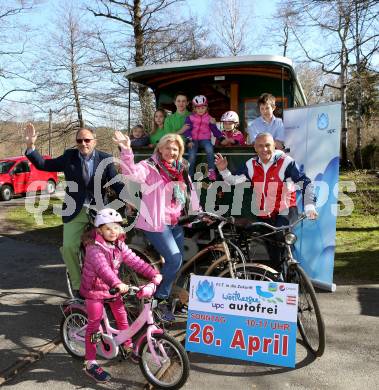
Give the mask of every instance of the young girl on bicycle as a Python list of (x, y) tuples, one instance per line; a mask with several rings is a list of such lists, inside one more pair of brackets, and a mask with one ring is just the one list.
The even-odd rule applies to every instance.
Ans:
[[(98, 382), (107, 382), (111, 376), (96, 363), (96, 347), (97, 337), (103, 312), (104, 299), (116, 297), (109, 294), (109, 288), (118, 288), (120, 293), (126, 293), (129, 287), (119, 279), (118, 273), (121, 263), (125, 263), (130, 268), (158, 285), (162, 278), (158, 271), (138, 257), (134, 252), (130, 250), (124, 242), (124, 235), (120, 224), (122, 217), (118, 212), (110, 208), (105, 208), (97, 213), (94, 224), (96, 228), (93, 232), (92, 241), (86, 243), (86, 251), (82, 273), (80, 293), (84, 298), (88, 317), (88, 323), (85, 336), (85, 372)], [(121, 297), (119, 294), (109, 305), (116, 321), (118, 329), (122, 330), (128, 328), (127, 314)], [(131, 346), (131, 341), (127, 341), (123, 347), (127, 348)]]

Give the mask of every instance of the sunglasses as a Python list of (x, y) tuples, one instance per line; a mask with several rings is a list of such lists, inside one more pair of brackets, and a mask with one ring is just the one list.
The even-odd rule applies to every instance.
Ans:
[(86, 138), (84, 139), (76, 139), (77, 144), (82, 144), (83, 140), (86, 144), (88, 144), (93, 140), (95, 139), (90, 139)]

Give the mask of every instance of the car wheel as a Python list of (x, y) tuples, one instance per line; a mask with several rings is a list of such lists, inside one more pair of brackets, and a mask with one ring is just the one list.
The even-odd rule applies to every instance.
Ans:
[(13, 195), (13, 191), (12, 187), (8, 185), (4, 185), (1, 189), (0, 194), (1, 199), (5, 201), (8, 201), (12, 199)]
[(46, 193), (48, 194), (52, 194), (54, 193), (56, 189), (56, 185), (54, 181), (52, 180), (48, 180), (46, 189)]

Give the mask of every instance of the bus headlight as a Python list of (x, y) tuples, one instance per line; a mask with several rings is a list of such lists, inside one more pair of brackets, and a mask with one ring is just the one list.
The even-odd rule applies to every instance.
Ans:
[(288, 232), (290, 233), (286, 233), (284, 239), (286, 244), (288, 245), (292, 245), (296, 242), (297, 238), (297, 237), (294, 233)]

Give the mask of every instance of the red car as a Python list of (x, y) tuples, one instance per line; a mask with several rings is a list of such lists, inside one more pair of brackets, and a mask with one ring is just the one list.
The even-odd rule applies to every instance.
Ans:
[[(46, 172), (36, 169), (28, 160), (25, 156), (19, 156), (17, 157), (13, 157), (0, 159), (0, 199), (6, 201), (12, 199), (13, 195), (34, 191), (43, 191), (50, 194), (55, 192), (56, 185), (58, 181), (58, 177), (56, 172)], [(52, 158), (49, 156), (42, 156), (46, 159)]]

